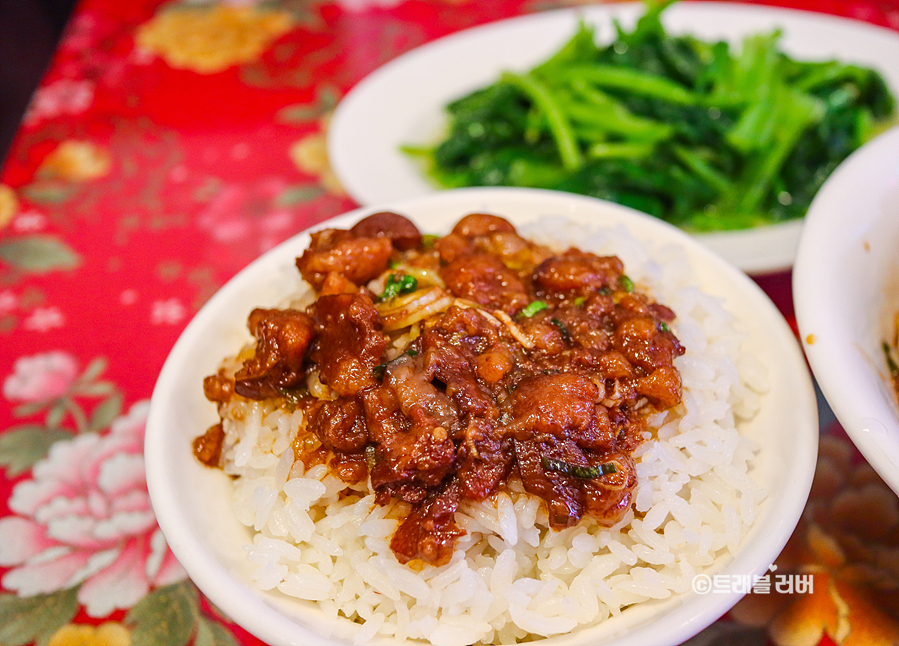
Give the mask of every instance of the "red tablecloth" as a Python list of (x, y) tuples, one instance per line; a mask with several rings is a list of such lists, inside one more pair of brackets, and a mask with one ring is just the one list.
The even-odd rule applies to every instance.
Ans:
[[(347, 90), (379, 65), (429, 40), (470, 26), (510, 16), (573, 4), (554, 0), (285, 0), (208, 3), (149, 0), (83, 0), (74, 14), (49, 71), (32, 100), (0, 179), (0, 644), (181, 646), (193, 638), (199, 644), (259, 643), (207, 604), (162, 541), (148, 500), (142, 462), (142, 441), (149, 397), (165, 357), (188, 320), (216, 289), (257, 255), (295, 233), (355, 206), (330, 173), (324, 150), (330, 111)], [(815, 574), (813, 595), (749, 595), (735, 610), (697, 637), (694, 644), (896, 644), (899, 640), (899, 503), (833, 423), (823, 430), (818, 475), (805, 517), (777, 567)], [(783, 5), (846, 16), (899, 30), (899, 0), (789, 0)], [(789, 274), (764, 277), (759, 282), (792, 323)]]

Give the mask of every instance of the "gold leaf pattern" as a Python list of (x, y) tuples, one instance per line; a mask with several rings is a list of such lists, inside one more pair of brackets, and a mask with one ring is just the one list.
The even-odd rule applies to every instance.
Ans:
[(292, 28), (292, 17), (288, 12), (273, 10), (257, 10), (251, 7), (216, 5), (212, 7), (179, 7), (160, 12), (150, 21), (139, 28), (136, 37), (138, 47), (162, 57), (172, 68), (191, 70), (200, 74), (214, 74), (235, 65), (254, 61), (279, 37)]

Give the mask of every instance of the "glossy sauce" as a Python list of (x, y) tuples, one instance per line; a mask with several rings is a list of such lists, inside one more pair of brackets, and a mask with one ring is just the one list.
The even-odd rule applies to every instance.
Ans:
[[(235, 397), (283, 400), (282, 405), (303, 409), (308, 425), (294, 443), (296, 458), (308, 463), (325, 463), (345, 482), (369, 480), (379, 505), (402, 499), (410, 510), (391, 539), (391, 547), (400, 562), (447, 563), (462, 530), (453, 517), (462, 501), (482, 501), (513, 484), (544, 500), (552, 529), (571, 527), (587, 515), (607, 526), (616, 523), (628, 509), (637, 480), (632, 452), (643, 442), (647, 414), (680, 404), (682, 380), (672, 361), (685, 351), (668, 326), (676, 318), (670, 309), (635, 289), (620, 260), (571, 249), (558, 254), (522, 238), (508, 220), (489, 214), (467, 214), (444, 238), (423, 237), (413, 223), (397, 213), (377, 213), (347, 230), (328, 229), (312, 235), (312, 244), (297, 261), (298, 270), (317, 291), (317, 300), (303, 311), (256, 309), (247, 323), (256, 341), (256, 348), (231, 378), (223, 370), (205, 380), (206, 397), (221, 404)], [(195, 455), (207, 465), (218, 465), (222, 432), (211, 432), (196, 441)], [(307, 386), (314, 377), (328, 387), (334, 399), (317, 399)]]

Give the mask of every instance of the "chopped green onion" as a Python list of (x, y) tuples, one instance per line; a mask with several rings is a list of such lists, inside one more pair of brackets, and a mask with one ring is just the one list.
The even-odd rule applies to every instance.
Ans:
[(665, 321), (662, 321), (659, 326), (661, 331), (666, 332), (670, 331), (670, 329), (668, 325)]
[(588, 467), (574, 465), (551, 457), (543, 456), (541, 462), (544, 469), (583, 479), (592, 479), (617, 472), (617, 468), (614, 462), (610, 462)]
[(417, 289), (417, 280), (414, 276), (404, 275), (398, 278), (396, 274), (391, 274), (387, 279), (384, 290), (378, 297), (380, 301), (384, 301), (392, 299), (401, 294), (411, 293)]
[(634, 291), (634, 284), (632, 280), (626, 275), (622, 274), (619, 279), (618, 284), (620, 289), (624, 291), (629, 293)]
[(423, 234), (422, 237), (422, 245), (424, 249), (429, 249), (433, 247), (436, 241), (440, 239), (440, 236), (432, 234)]
[(607, 287), (603, 287), (598, 290), (598, 293), (603, 296), (607, 296), (611, 294), (611, 290)]
[(552, 318), (551, 322), (559, 331), (565, 342), (569, 344), (571, 343), (572, 339), (569, 331), (566, 327), (560, 320), (556, 318)]
[(541, 311), (548, 308), (548, 304), (542, 301), (538, 300), (532, 302), (520, 311), (518, 317), (529, 318)]
[(586, 297), (582, 296), (580, 296), (576, 298), (575, 297), (574, 304), (576, 307), (582, 307), (586, 301)]

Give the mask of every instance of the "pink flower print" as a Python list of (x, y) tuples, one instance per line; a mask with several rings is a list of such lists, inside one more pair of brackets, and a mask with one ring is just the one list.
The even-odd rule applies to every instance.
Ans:
[(209, 205), (199, 216), (198, 223), (200, 227), (209, 231), (217, 241), (228, 243), (239, 241), (247, 237), (251, 229), (249, 220), (242, 217), (241, 211), (245, 197), (245, 191), (239, 186), (226, 186), (220, 191)]
[(151, 316), (151, 322), (156, 325), (165, 324), (176, 324), (185, 318), (187, 311), (186, 307), (176, 298), (172, 298), (166, 300), (154, 301), (152, 305)]
[(131, 305), (137, 302), (139, 295), (136, 289), (130, 288), (123, 291), (120, 295), (119, 301), (123, 305)]
[(157, 525), (147, 492), (142, 449), (149, 401), (134, 404), (127, 415), (115, 419), (108, 434), (89, 433), (55, 443), (46, 458), (34, 466), (31, 479), (17, 483), (9, 500), (9, 508), (15, 515), (0, 519), (0, 566), (12, 568), (3, 576), (2, 585), (24, 597), (78, 587), (78, 599), (90, 617), (105, 617), (115, 610), (131, 608), (153, 588), (178, 582), (187, 576), (169, 549)]
[(12, 291), (8, 290), (0, 291), (0, 316), (7, 314), (15, 310), (18, 305), (18, 299)]
[(43, 119), (50, 119), (65, 115), (76, 115), (84, 112), (90, 107), (94, 97), (94, 82), (86, 80), (61, 79), (37, 89), (29, 106), (24, 119), (26, 124), (31, 125)]
[(131, 44), (121, 37), (120, 22), (111, 17), (85, 7), (74, 16), (67, 26), (66, 33), (60, 41), (56, 58), (54, 62), (54, 71), (64, 78), (75, 79), (96, 79), (98, 83), (108, 87), (120, 85), (125, 77), (127, 66), (133, 56), (129, 55), (132, 50)]
[(96, 35), (98, 28), (98, 21), (97, 16), (87, 11), (76, 13), (68, 26), (67, 33), (60, 47), (64, 49), (75, 51), (85, 51), (94, 47), (99, 39)]
[(12, 225), (13, 230), (20, 233), (32, 233), (40, 231), (46, 228), (47, 224), (47, 217), (43, 214), (35, 210), (28, 211), (19, 213), (13, 220)]
[(339, 4), (343, 10), (354, 12), (360, 12), (368, 10), (370, 8), (390, 8), (402, 4), (403, 0), (339, 0)]
[(42, 354), (19, 358), (14, 365), (13, 372), (3, 383), (3, 393), (7, 400), (28, 402), (49, 401), (63, 396), (76, 379), (78, 372), (77, 359), (70, 354), (62, 351), (55, 351)]
[(256, 253), (266, 251), (288, 237), (296, 228), (295, 217), (291, 210), (278, 204), (278, 200), (289, 186), (284, 181), (277, 179), (267, 179), (255, 183), (249, 187), (238, 185), (228, 185), (221, 189), (199, 216), (197, 220), (199, 226), (210, 232), (216, 241), (227, 244), (244, 243), (251, 240), (257, 242)]
[(29, 317), (24, 320), (23, 325), (25, 329), (41, 332), (45, 332), (52, 329), (64, 327), (65, 321), (65, 317), (62, 311), (56, 307), (43, 307), (34, 309)]
[(282, 241), (287, 238), (294, 228), (294, 221), (293, 216), (288, 210), (277, 210), (270, 213), (259, 223), (260, 235), (260, 251), (266, 251), (276, 246)]

